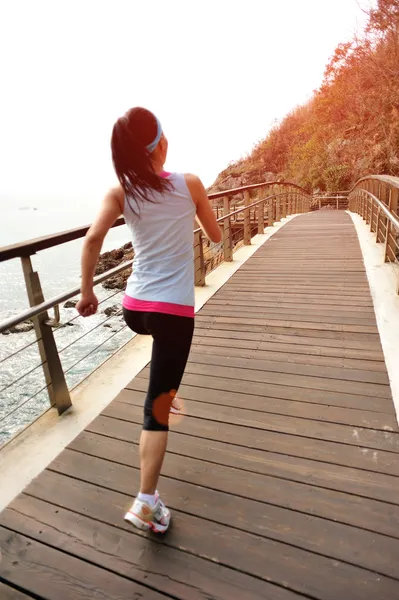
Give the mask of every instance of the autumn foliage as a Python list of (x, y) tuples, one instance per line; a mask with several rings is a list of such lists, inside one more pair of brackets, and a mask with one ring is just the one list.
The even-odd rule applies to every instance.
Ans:
[(346, 189), (363, 175), (374, 173), (399, 175), (399, 0), (378, 0), (377, 7), (369, 12), (367, 25), (361, 37), (339, 45), (326, 67), (323, 83), (307, 104), (296, 108), (271, 130), (267, 138), (256, 146), (250, 156), (230, 167), (236, 171), (272, 172), (279, 176), (293, 180), (309, 189), (333, 190)]

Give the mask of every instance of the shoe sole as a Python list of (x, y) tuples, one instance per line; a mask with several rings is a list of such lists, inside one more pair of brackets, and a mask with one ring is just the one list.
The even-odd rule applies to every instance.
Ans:
[(140, 519), (137, 515), (133, 515), (132, 513), (125, 513), (124, 520), (128, 522), (138, 529), (144, 531), (152, 530), (155, 533), (165, 533), (168, 529), (170, 522), (166, 525), (157, 524), (151, 521), (150, 522), (146, 522)]

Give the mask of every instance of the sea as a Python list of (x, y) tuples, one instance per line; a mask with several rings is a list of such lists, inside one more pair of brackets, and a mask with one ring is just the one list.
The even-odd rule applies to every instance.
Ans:
[[(103, 312), (108, 307), (120, 308), (123, 293), (105, 289), (100, 285), (95, 288), (101, 303), (97, 315), (86, 319), (79, 317), (76, 309), (60, 307), (62, 327), (53, 329), (68, 385), (72, 389), (113, 353), (129, 341), (134, 334), (125, 326), (120, 312), (108, 317)], [(24, 333), (0, 334), (0, 446), (8, 441), (12, 436), (39, 416), (50, 406), (34, 331)], [(0, 247), (92, 223), (97, 208), (83, 203), (75, 206), (37, 206), (30, 204), (20, 206), (0, 204), (1, 221), (0, 228)], [(80, 282), (80, 258), (83, 240), (77, 240), (38, 253), (32, 257), (33, 267), (39, 274), (45, 299), (50, 299), (59, 294), (78, 287)], [(29, 308), (20, 259), (0, 263), (0, 321)], [(102, 252), (123, 246), (130, 239), (126, 225), (111, 229), (104, 243)]]

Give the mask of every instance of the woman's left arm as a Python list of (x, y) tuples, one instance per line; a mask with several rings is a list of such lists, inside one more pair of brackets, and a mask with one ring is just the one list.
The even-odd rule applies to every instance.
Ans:
[(99, 214), (86, 234), (82, 252), (81, 264), (82, 272), (81, 298), (76, 307), (81, 316), (87, 317), (96, 313), (98, 306), (98, 301), (93, 289), (93, 281), (96, 267), (104, 239), (109, 230), (115, 222), (123, 213), (124, 193), (120, 186), (109, 191), (105, 197)]

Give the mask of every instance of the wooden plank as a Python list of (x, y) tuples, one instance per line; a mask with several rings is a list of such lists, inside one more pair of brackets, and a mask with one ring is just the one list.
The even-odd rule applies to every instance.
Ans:
[[(240, 409), (244, 408), (250, 411), (255, 411), (266, 414), (273, 413), (279, 415), (286, 415), (304, 420), (323, 421), (327, 423), (339, 423), (355, 427), (375, 429), (381, 429), (385, 431), (397, 431), (398, 427), (395, 414), (370, 412), (363, 409), (350, 409), (318, 404), (285, 400), (263, 396), (256, 396), (232, 391), (218, 390), (216, 394), (211, 394), (208, 389), (185, 384), (179, 387), (178, 395), (179, 399), (196, 401), (202, 403), (212, 415), (212, 405), (217, 405)], [(141, 404), (148, 388), (148, 380), (144, 377), (137, 377), (129, 384), (129, 388), (121, 392), (118, 398), (120, 399), (131, 392), (136, 390), (140, 392)], [(258, 418), (269, 419), (262, 415)]]
[(249, 302), (243, 297), (230, 297), (227, 293), (220, 296), (215, 295), (201, 310), (205, 307), (219, 308), (220, 309), (226, 307), (239, 309), (246, 313), (255, 309), (260, 312), (269, 310), (269, 314), (276, 310), (286, 310), (288, 311), (297, 310), (303, 313), (311, 313), (312, 311), (316, 314), (342, 316), (353, 316), (357, 317), (364, 316), (369, 316), (372, 320), (376, 320), (372, 307), (366, 306), (361, 306), (354, 304), (326, 305), (321, 302), (314, 302), (310, 305), (304, 301), (292, 302), (283, 299), (274, 302), (270, 299), (261, 300), (260, 298), (254, 299)]
[[(396, 426), (395, 431), (391, 431), (381, 424), (381, 429), (360, 428), (349, 425), (339, 424), (308, 419), (268, 413), (268, 414), (240, 407), (224, 406), (187, 400), (184, 404), (184, 415), (223, 423), (229, 423), (262, 430), (279, 432), (303, 437), (335, 442), (350, 445), (364, 447), (374, 450), (382, 450), (395, 453), (399, 453), (399, 434)], [(142, 407), (143, 403), (143, 393), (129, 389), (121, 392), (117, 398), (117, 402)]]
[[(212, 520), (228, 525), (234, 522), (236, 528), (252, 532), (262, 537), (270, 538), (327, 556), (355, 564), (386, 575), (399, 578), (394, 557), (399, 554), (399, 540), (388, 536), (395, 532), (392, 527), (399, 512), (399, 508), (358, 497), (297, 484), (279, 481), (260, 475), (250, 474), (231, 468), (214, 465), (205, 467), (200, 461), (174, 455), (167, 457), (161, 482), (163, 495), (172, 511), (183, 507), (204, 520), (208, 518), (208, 507), (212, 505)], [(100, 485), (127, 495), (131, 492), (132, 483), (139, 485), (139, 458), (137, 453), (130, 453), (129, 464), (115, 463), (115, 458), (122, 457), (127, 445), (116, 441), (111, 451), (107, 450), (111, 443), (103, 437), (102, 444), (107, 459), (68, 450), (62, 453), (51, 465), (50, 470), (96, 485)], [(283, 489), (286, 484), (295, 500), (286, 497)], [(236, 483), (239, 477), (246, 495), (237, 490)], [(388, 530), (389, 535), (382, 535)]]
[[(351, 299), (354, 300), (358, 297), (362, 297), (369, 290), (359, 289), (349, 289), (343, 286), (332, 286), (300, 285), (295, 285), (295, 293), (305, 293), (315, 295), (323, 295), (329, 292), (330, 297), (332, 296), (353, 298)], [(250, 286), (252, 291), (279, 292), (289, 293), (290, 284), (287, 281), (278, 285), (277, 283), (253, 284)], [(244, 290), (248, 289), (248, 283), (240, 285), (234, 281), (234, 283), (226, 284), (226, 288), (230, 291)]]
[(251, 311), (244, 312), (240, 307), (234, 308), (225, 306), (222, 312), (219, 307), (213, 307), (210, 305), (200, 311), (198, 315), (202, 316), (219, 317), (227, 317), (240, 318), (244, 315), (251, 314), (251, 321), (255, 320), (270, 321), (270, 320), (283, 321), (308, 322), (313, 323), (317, 316), (317, 322), (324, 325), (333, 324), (360, 326), (365, 326), (365, 331), (369, 331), (373, 332), (376, 328), (376, 325), (372, 324), (375, 319), (368, 317), (361, 318), (352, 316), (346, 317), (342, 315), (337, 316), (330, 314), (326, 315), (318, 314), (313, 314), (309, 312), (303, 312), (300, 310), (292, 311), (292, 309), (282, 310), (277, 307), (272, 311), (262, 311), (253, 307)]
[(286, 274), (282, 274), (278, 277), (268, 277), (266, 272), (262, 278), (257, 280), (253, 277), (247, 277), (239, 276), (226, 284), (226, 289), (233, 287), (257, 289), (268, 289), (279, 288), (284, 289), (294, 284), (296, 291), (306, 290), (309, 294), (309, 291), (320, 291), (324, 293), (331, 291), (336, 294), (343, 293), (343, 295), (363, 295), (369, 292), (368, 284), (363, 281), (355, 281), (352, 275), (346, 279), (342, 277), (332, 278), (327, 278), (329, 280), (317, 279), (312, 276), (307, 277), (303, 275), (296, 277), (292, 272), (289, 276), (289, 282)]
[[(298, 548), (235, 528), (233, 536), (231, 528), (214, 520), (211, 526), (208, 521), (185, 512), (174, 510), (174, 528), (170, 535), (164, 538), (161, 543), (184, 549), (192, 554), (200, 555), (216, 562), (266, 581), (272, 582), (319, 600), (336, 600), (338, 596), (349, 597), (353, 600), (378, 599), (391, 600), (399, 590), (398, 581), (379, 574)], [(35, 497), (53, 499), (60, 507), (72, 510), (79, 514), (90, 514), (93, 519), (126, 529), (129, 527), (120, 519), (130, 497), (121, 493), (58, 474), (47, 471), (41, 475), (41, 484), (34, 483), (29, 487), (35, 490)], [(176, 482), (171, 498), (178, 496), (179, 490)], [(137, 485), (139, 479), (134, 479), (130, 484)], [(330, 583), (326, 587), (326, 580)]]
[(0, 582), (0, 596), (1, 600), (27, 600), (33, 596), (29, 596), (24, 593), (21, 592)]
[[(311, 274), (307, 275), (303, 273), (296, 275), (291, 271), (289, 275), (291, 281), (299, 291), (306, 288), (307, 291), (320, 289), (324, 294), (328, 290), (334, 290), (337, 292), (344, 292), (345, 295), (362, 294), (369, 292), (367, 280), (362, 277), (361, 280), (352, 274), (345, 276), (334, 276), (323, 278), (318, 278)], [(288, 271), (277, 276), (271, 276), (266, 272), (262, 272), (263, 278), (258, 280), (252, 275), (247, 276), (239, 272), (237, 276), (230, 280), (226, 285), (227, 290), (231, 286), (242, 287), (261, 288), (262, 286), (266, 289), (277, 287), (286, 288), (289, 284), (287, 277)]]
[(224, 319), (222, 317), (216, 318), (196, 316), (196, 329), (228, 330), (238, 332), (255, 332), (274, 335), (287, 335), (305, 337), (320, 338), (316, 345), (337, 345), (337, 341), (333, 344), (329, 343), (329, 340), (338, 340), (345, 346), (358, 348), (371, 347), (371, 349), (380, 349), (381, 345), (379, 337), (377, 333), (353, 332), (336, 329), (331, 325), (329, 329), (323, 329), (321, 325), (312, 324), (308, 327), (309, 323), (297, 322), (275, 321), (273, 325), (271, 320), (268, 325), (262, 323), (249, 323), (243, 322), (237, 319), (228, 318)]
[[(265, 592), (272, 600), (294, 600), (299, 597), (291, 592), (202, 558), (194, 556), (173, 547), (148, 541), (145, 535), (119, 528), (121, 523), (115, 520), (115, 526), (99, 521), (94, 521), (85, 514), (77, 514), (34, 498), (22, 495), (0, 517), (0, 523), (4, 520), (16, 531), (53, 546), (62, 547), (64, 551), (128, 578), (134, 577), (139, 583), (147, 584), (150, 576), (150, 583), (155, 590), (164, 592), (174, 598), (189, 598), (193, 600), (201, 600), (205, 597), (211, 597), (217, 600), (264, 600)], [(63, 531), (58, 527), (61, 520), (63, 527)], [(145, 567), (147, 563), (150, 569), (150, 574)]]
[[(205, 377), (203, 373), (199, 373), (188, 364), (183, 379), (183, 384), (192, 385), (213, 391), (217, 390), (234, 391), (241, 393), (286, 400), (353, 409), (363, 409), (370, 412), (394, 414), (392, 400), (380, 398), (378, 400), (372, 396), (362, 396), (353, 394), (320, 390), (290, 386), (267, 384), (267, 386), (262, 382), (240, 379), (232, 379), (227, 377), (211, 376)], [(141, 376), (147, 378), (150, 370), (146, 368), (141, 372)], [(130, 389), (130, 383), (125, 388)]]
[[(208, 420), (192, 417), (184, 419), (184, 433), (204, 439), (221, 441), (239, 446), (261, 450), (266, 452), (271, 451), (290, 456), (298, 456), (327, 463), (365, 469), (382, 473), (397, 475), (399, 471), (399, 464), (394, 453), (383, 451), (379, 451), (322, 440), (315, 440), (311, 438), (303, 438), (289, 434), (283, 434), (254, 428), (242, 427), (237, 425), (213, 422)], [(119, 419), (142, 425), (142, 409), (133, 405), (113, 403), (104, 411), (104, 415), (115, 419)], [(90, 425), (87, 430), (92, 430)]]
[(294, 352), (300, 351), (302, 346), (303, 353), (309, 352), (312, 355), (342, 356), (345, 358), (358, 358), (366, 360), (370, 360), (381, 361), (385, 365), (381, 346), (378, 344), (371, 348), (360, 348), (360, 343), (340, 340), (323, 339), (321, 343), (320, 338), (313, 338), (305, 335), (302, 337), (298, 335), (264, 333), (260, 332), (235, 332), (228, 329), (212, 329), (204, 328), (197, 324), (196, 325), (194, 337), (206, 341), (209, 339), (217, 339), (224, 340), (224, 343), (228, 343), (228, 340), (243, 341), (259, 342), (259, 344), (253, 343), (251, 347), (259, 347), (260, 349), (267, 350), (276, 347), (278, 352), (282, 348), (285, 352), (289, 347)]
[(244, 312), (251, 312), (255, 308), (259, 308), (265, 311), (274, 311), (275, 309), (300, 310), (301, 312), (317, 314), (352, 315), (362, 314), (370, 317), (375, 320), (374, 310), (370, 307), (358, 306), (359, 305), (327, 306), (321, 303), (318, 304), (314, 303), (310, 307), (308, 303), (287, 302), (281, 301), (276, 303), (271, 301), (253, 300), (249, 302), (243, 299), (238, 299), (232, 295), (230, 297), (225, 293), (221, 299), (217, 295), (210, 299), (205, 306), (220, 307), (230, 306), (239, 307)]
[(327, 349), (320, 347), (313, 353), (313, 349), (305, 346), (296, 345), (293, 349), (286, 345), (275, 343), (276, 344), (266, 343), (262, 344), (265, 349), (261, 349), (261, 344), (254, 344), (253, 342), (245, 340), (225, 340), (222, 338), (213, 338), (209, 335), (207, 336), (194, 336), (192, 347), (194, 351), (200, 351), (206, 354), (236, 356), (246, 358), (250, 358), (254, 356), (265, 361), (269, 360), (310, 365), (316, 365), (348, 369), (371, 370), (386, 373), (386, 367), (383, 361), (346, 358), (343, 356), (344, 352), (335, 351), (335, 354)]
[(2, 550), (2, 560), (0, 564), (0, 577), (14, 585), (46, 599), (69, 600), (76, 597), (80, 600), (92, 600), (96, 597), (116, 598), (120, 600), (130, 600), (137, 598), (156, 600), (161, 600), (164, 596), (150, 589), (86, 562), (81, 561), (76, 558), (65, 553), (2, 527), (0, 527), (0, 546)]
[(334, 392), (351, 395), (364, 396), (387, 400), (391, 403), (391, 391), (389, 386), (380, 384), (366, 383), (358, 381), (346, 381), (335, 379), (312, 376), (308, 376), (297, 374), (281, 373), (269, 371), (262, 371), (249, 368), (238, 370), (232, 366), (230, 367), (217, 364), (218, 357), (215, 356), (215, 365), (204, 361), (200, 362), (187, 362), (186, 373), (196, 374), (226, 378), (233, 380), (230, 386), (235, 387), (233, 381), (270, 384), (305, 389)]
[(297, 294), (292, 291), (287, 293), (275, 292), (255, 292), (251, 289), (246, 290), (229, 291), (227, 288), (223, 287), (215, 294), (214, 298), (220, 300), (234, 297), (238, 299), (244, 300), (250, 304), (253, 301), (260, 301), (272, 303), (284, 302), (286, 304), (304, 303), (305, 302), (313, 305), (336, 306), (336, 307), (343, 306), (356, 306), (368, 308), (372, 307), (372, 301), (368, 296), (363, 298), (354, 298), (350, 299), (346, 298), (332, 297), (328, 295), (310, 294)]
[[(195, 458), (213, 464), (230, 466), (251, 473), (256, 473), (342, 492), (393, 504), (398, 504), (398, 493), (397, 493), (399, 469), (395, 476), (356, 468), (324, 463), (315, 460), (279, 454), (271, 450), (266, 452), (216, 440), (207, 440), (205, 444), (202, 439), (172, 430), (169, 435), (168, 453)], [(138, 445), (141, 432), (141, 425), (100, 416), (90, 426), (90, 431), (86, 431), (79, 435), (69, 447), (96, 456), (102, 456), (103, 444), (97, 440), (103, 436), (133, 444), (133, 448)]]
[(335, 323), (315, 323), (310, 321), (292, 320), (284, 319), (284, 320), (269, 318), (247, 318), (235, 316), (231, 317), (227, 316), (211, 316), (198, 314), (195, 321), (207, 321), (210, 325), (217, 324), (229, 324), (230, 326), (239, 324), (242, 326), (256, 326), (257, 328), (278, 327), (286, 328), (293, 327), (293, 328), (306, 329), (319, 331), (339, 334), (343, 333), (360, 334), (364, 341), (370, 340), (379, 340), (378, 330), (376, 325), (355, 325)]
[(267, 359), (261, 351), (251, 352), (240, 351), (240, 355), (234, 355), (224, 348), (221, 348), (219, 353), (213, 347), (206, 352), (202, 347), (193, 345), (189, 357), (190, 362), (201, 364), (211, 364), (223, 366), (232, 366), (242, 369), (255, 369), (257, 370), (318, 377), (337, 379), (344, 381), (354, 381), (367, 383), (371, 383), (389, 386), (389, 380), (386, 371), (373, 371), (370, 369), (344, 369), (340, 364), (339, 367), (318, 365), (314, 366), (307, 363), (302, 363), (282, 360), (278, 361)]

